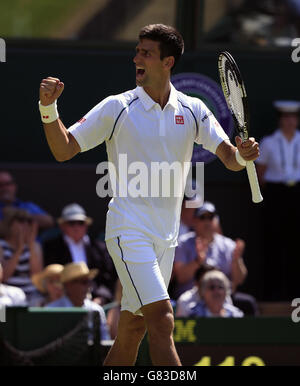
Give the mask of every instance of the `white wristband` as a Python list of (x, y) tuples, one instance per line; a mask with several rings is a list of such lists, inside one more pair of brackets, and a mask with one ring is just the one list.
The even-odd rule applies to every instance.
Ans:
[(39, 108), (41, 116), (41, 119), (43, 123), (51, 123), (58, 119), (59, 117), (59, 115), (57, 109), (57, 102), (55, 99), (55, 102), (50, 105), (45, 106), (41, 104), (40, 100), (39, 103)]
[(236, 161), (242, 166), (246, 166), (247, 162), (240, 154), (238, 150), (237, 149), (235, 153)]

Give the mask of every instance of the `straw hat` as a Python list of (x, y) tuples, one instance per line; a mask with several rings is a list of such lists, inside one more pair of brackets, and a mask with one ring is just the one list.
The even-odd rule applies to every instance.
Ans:
[(69, 221), (85, 221), (87, 225), (91, 224), (93, 220), (89, 217), (87, 216), (85, 210), (78, 204), (74, 203), (68, 205), (63, 208), (62, 213), (60, 218), (58, 218), (58, 223), (60, 224)]
[(59, 275), (63, 272), (64, 266), (59, 264), (52, 264), (47, 266), (44, 270), (38, 273), (33, 275), (31, 279), (33, 283), (40, 292), (45, 293), (47, 292), (45, 286), (45, 279), (55, 275)]
[(61, 282), (64, 283), (68, 282), (81, 277), (87, 276), (91, 280), (95, 278), (99, 271), (98, 269), (92, 269), (90, 270), (84, 262), (80, 262), (78, 263), (70, 263), (65, 265), (63, 270), (61, 274)]

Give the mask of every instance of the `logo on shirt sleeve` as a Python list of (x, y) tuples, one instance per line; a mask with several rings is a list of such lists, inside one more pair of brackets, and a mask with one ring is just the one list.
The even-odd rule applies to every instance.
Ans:
[(181, 115), (175, 115), (175, 120), (176, 124), (184, 124), (184, 117)]
[(77, 122), (81, 124), (86, 121), (86, 118), (82, 117), (84, 118), (82, 118)]

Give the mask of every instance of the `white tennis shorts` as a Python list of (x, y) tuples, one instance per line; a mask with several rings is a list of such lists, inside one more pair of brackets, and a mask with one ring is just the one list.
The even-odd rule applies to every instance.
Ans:
[(117, 272), (123, 288), (121, 304), (121, 311), (126, 310), (137, 315), (142, 315), (140, 308), (145, 305), (165, 299), (170, 299), (167, 291), (172, 271), (175, 251), (175, 247), (165, 247), (154, 244), (153, 240), (142, 234), (134, 235), (122, 235), (118, 237), (106, 240), (107, 248), (113, 260)]

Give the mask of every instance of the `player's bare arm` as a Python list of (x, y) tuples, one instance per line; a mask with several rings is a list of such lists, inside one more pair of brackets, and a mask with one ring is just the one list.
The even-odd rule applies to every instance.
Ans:
[[(52, 153), (58, 162), (62, 162), (70, 159), (80, 152), (80, 146), (73, 136), (68, 131), (61, 120), (57, 117), (53, 122), (47, 123), (43, 122), (43, 124), (47, 141)], [(43, 106), (47, 106), (51, 109), (56, 100), (60, 97), (64, 89), (64, 84), (57, 78), (49, 77), (42, 80), (40, 86), (40, 104)], [(49, 115), (45, 115), (46, 118)]]
[(225, 140), (217, 147), (216, 154), (223, 163), (229, 170), (236, 171), (242, 170), (244, 167), (237, 161), (236, 156), (236, 151), (238, 150), (240, 156), (246, 161), (253, 161), (258, 158), (259, 154), (259, 147), (257, 143), (254, 138), (250, 138), (243, 143), (240, 137), (236, 136), (235, 140), (236, 142), (236, 147), (229, 142), (231, 141)]

